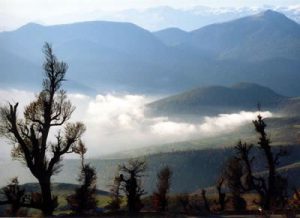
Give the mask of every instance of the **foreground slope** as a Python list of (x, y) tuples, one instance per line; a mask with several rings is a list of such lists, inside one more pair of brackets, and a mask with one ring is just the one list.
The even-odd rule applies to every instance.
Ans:
[[(219, 176), (225, 161), (235, 152), (232, 148), (217, 148), (213, 149), (208, 149), (162, 153), (143, 156), (140, 156), (141, 159), (146, 159), (148, 167), (144, 179), (145, 189), (149, 195), (154, 191), (156, 182), (156, 175), (159, 169), (167, 165), (171, 167), (173, 171), (172, 184), (171, 192), (173, 193), (192, 192), (200, 188), (214, 186)], [(96, 168), (97, 172), (97, 188), (104, 190), (108, 190), (113, 181), (114, 176), (118, 174), (117, 170), (119, 164), (125, 163), (128, 159), (101, 159), (93, 159), (89, 160), (92, 166)], [(293, 185), (297, 187), (300, 186), (299, 181), (294, 180), (294, 176), (298, 176), (300, 172), (299, 164), (295, 164), (300, 161), (299, 153), (300, 147), (298, 144), (293, 146), (285, 146), (291, 152), (288, 157), (283, 158), (280, 164), (282, 168), (282, 172), (289, 176)], [(66, 183), (77, 183), (77, 176), (80, 165), (80, 160), (64, 160), (64, 166), (62, 172), (55, 176), (53, 182)], [(14, 170), (15, 174), (17, 171), (20, 182), (24, 181), (23, 176), (29, 173), (27, 169), (20, 167), (13, 167), (14, 163), (10, 163), (5, 165)], [(258, 171), (263, 171), (265, 166), (264, 159), (258, 156), (256, 162)], [(2, 179), (6, 179), (8, 182), (7, 173), (2, 164), (0, 167), (2, 173)], [(275, 146), (273, 150), (278, 151), (279, 148)], [(30, 182), (36, 182), (33, 178)], [(292, 171), (292, 175), (288, 173)]]

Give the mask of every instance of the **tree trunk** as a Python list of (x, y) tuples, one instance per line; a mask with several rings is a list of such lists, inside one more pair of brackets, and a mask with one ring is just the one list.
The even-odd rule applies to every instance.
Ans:
[(51, 216), (53, 212), (54, 208), (54, 203), (52, 198), (51, 189), (50, 177), (46, 177), (39, 180), (40, 188), (41, 186), (42, 202), (42, 208), (41, 208), (45, 216)]
[(272, 208), (274, 199), (275, 183), (275, 173), (276, 175), (275, 165), (272, 153), (270, 147), (267, 147), (264, 149), (268, 164), (269, 175), (268, 178), (268, 188), (265, 205), (266, 209), (268, 210)]
[(210, 212), (210, 208), (209, 203), (206, 196), (206, 192), (203, 188), (202, 191), (203, 192), (201, 192), (204, 203), (205, 208), (207, 212)]

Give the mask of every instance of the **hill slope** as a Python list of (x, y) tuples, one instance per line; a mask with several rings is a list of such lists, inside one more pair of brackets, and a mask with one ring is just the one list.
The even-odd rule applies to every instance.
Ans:
[(242, 110), (256, 110), (258, 102), (262, 105), (263, 109), (278, 109), (279, 106), (287, 101), (287, 98), (276, 93), (271, 89), (256, 84), (244, 83), (240, 83), (230, 87), (216, 86), (211, 86), (199, 88), (153, 102), (147, 105), (150, 112), (156, 114), (197, 114), (198, 116), (203, 115), (216, 115), (220, 113), (225, 113), (238, 112)]
[(278, 58), (299, 59), (300, 43), (300, 25), (284, 16), (284, 15), (274, 11), (268, 10), (267, 11), (251, 16), (224, 23), (211, 25), (191, 32), (192, 37), (189, 43), (201, 49), (208, 51), (222, 59), (241, 59), (251, 61)]
[[(214, 185), (218, 178), (222, 169), (223, 165), (227, 158), (233, 154), (233, 148), (219, 148), (217, 149), (208, 149), (176, 152), (156, 154), (146, 156), (141, 158), (146, 160), (148, 168), (145, 174), (144, 181), (145, 190), (150, 194), (154, 191), (156, 183), (156, 174), (161, 167), (168, 165), (172, 168), (173, 172), (171, 192), (173, 193), (192, 192), (200, 188), (208, 187)], [(95, 167), (97, 171), (97, 188), (104, 190), (108, 190), (113, 181), (113, 179), (117, 172), (117, 166), (129, 160), (127, 159), (94, 159), (89, 161), (93, 167)], [(64, 160), (64, 166), (61, 173), (60, 173), (53, 178), (55, 182), (59, 181), (61, 183), (74, 183), (77, 175), (80, 164), (80, 160)], [(290, 155), (282, 160), (280, 166), (283, 167), (300, 161), (298, 153), (300, 148), (299, 145), (286, 147), (290, 150)], [(76, 185), (66, 185), (62, 184), (61, 187), (54, 184), (54, 191), (70, 190), (76, 187)], [(260, 171), (264, 170), (264, 158), (257, 158), (256, 167)], [(19, 168), (15, 171), (19, 176), (19, 180), (22, 184), (22, 173), (25, 169)], [(294, 173), (298, 173), (298, 168), (292, 165), (289, 167)], [(4, 169), (0, 166), (2, 174), (2, 178), (6, 180), (6, 173)], [(299, 181), (294, 181), (296, 186), (300, 186)], [(106, 192), (101, 192), (100, 194), (106, 195)], [(279, 148), (275, 147), (275, 151)], [(289, 169), (287, 167), (281, 169)], [(255, 154), (257, 150), (252, 153)]]

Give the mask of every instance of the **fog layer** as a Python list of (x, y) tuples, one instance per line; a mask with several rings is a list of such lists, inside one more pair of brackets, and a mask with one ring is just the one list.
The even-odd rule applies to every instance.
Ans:
[[(88, 148), (88, 157), (96, 157), (110, 153), (147, 146), (199, 138), (214, 136), (230, 132), (247, 123), (256, 118), (258, 112), (240, 111), (239, 113), (227, 114), (222, 114), (212, 117), (203, 117), (202, 121), (194, 123), (181, 121), (175, 121), (167, 117), (149, 117), (144, 114), (144, 105), (156, 99), (150, 96), (112, 93), (114, 94), (100, 94), (94, 97), (78, 94), (68, 94), (69, 98), (76, 107), (72, 117), (72, 121), (81, 121), (86, 125), (87, 129), (83, 139)], [(0, 104), (3, 105), (9, 102), (19, 102), (19, 116), (23, 116), (21, 112), (25, 105), (34, 99), (34, 94), (30, 92), (19, 90), (0, 90)], [(1, 138), (1, 158), (9, 157), (11, 147)], [(265, 117), (271, 117), (273, 113), (265, 111), (260, 113)]]

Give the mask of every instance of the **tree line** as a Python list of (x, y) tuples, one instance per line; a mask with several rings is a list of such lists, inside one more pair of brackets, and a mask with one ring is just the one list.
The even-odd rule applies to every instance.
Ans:
[[(79, 122), (71, 123), (69, 121), (75, 108), (67, 98), (66, 92), (62, 87), (68, 67), (66, 63), (57, 59), (49, 43), (45, 43), (43, 50), (45, 57), (43, 68), (45, 75), (42, 85), (42, 90), (30, 104), (25, 107), (23, 119), (18, 116), (18, 103), (0, 107), (0, 133), (12, 143), (12, 157), (24, 162), (39, 184), (41, 192), (28, 195), (19, 184), (17, 178), (12, 179), (11, 183), (3, 189), (4, 199), (0, 204), (11, 204), (10, 213), (13, 216), (17, 215), (19, 209), (23, 207), (40, 209), (45, 216), (51, 216), (58, 205), (57, 196), (53, 196), (51, 188), (51, 177), (60, 171), (62, 158), (69, 153), (75, 153), (80, 156), (81, 166), (78, 180), (80, 185), (73, 194), (67, 197), (68, 205), (75, 215), (81, 215), (94, 214), (97, 208), (96, 187), (96, 169), (88, 163), (86, 163), (85, 156), (87, 149), (81, 138), (86, 129), (83, 123)], [(266, 125), (262, 117), (258, 115), (257, 119), (252, 122), (259, 137), (257, 146), (240, 141), (235, 147), (235, 155), (227, 161), (216, 186), (217, 198), (213, 203), (207, 195), (207, 190), (203, 189), (201, 193), (202, 203), (202, 210), (208, 213), (215, 211), (224, 211), (229, 204), (236, 211), (245, 211), (247, 202), (241, 196), (246, 193), (255, 193), (260, 197), (255, 203), (263, 210), (272, 210), (276, 208), (285, 208), (288, 203), (288, 189), (287, 179), (278, 173), (277, 168), (281, 157), (288, 154), (283, 148), (277, 153), (273, 152), (270, 140), (265, 130)], [(119, 166), (118, 171), (111, 186), (111, 198), (105, 209), (114, 212), (120, 211), (123, 197), (125, 197), (128, 214), (137, 214), (143, 207), (142, 196), (146, 194), (142, 184), (142, 179), (147, 168), (146, 161), (134, 159)], [(171, 184), (172, 170), (167, 166), (159, 170), (157, 177), (157, 187), (151, 198), (153, 208), (158, 212), (167, 212), (169, 199), (168, 194)], [(257, 157), (253, 156), (253, 150), (258, 148), (267, 166), (266, 174), (260, 174), (255, 171), (253, 164)], [(197, 208), (190, 200), (190, 196), (180, 195), (177, 199), (186, 212), (191, 208)], [(49, 134), (53, 127), (61, 127), (56, 133), (54, 142), (49, 142)]]

